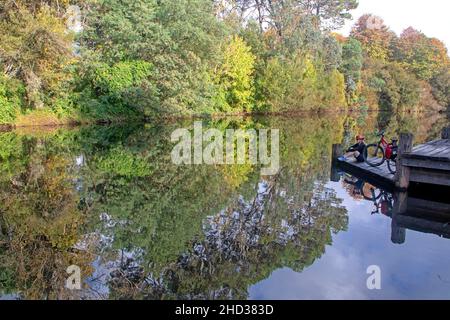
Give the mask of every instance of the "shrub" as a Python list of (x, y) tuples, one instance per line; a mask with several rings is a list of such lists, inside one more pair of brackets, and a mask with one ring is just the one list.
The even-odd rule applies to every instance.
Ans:
[(0, 76), (0, 124), (12, 124), (20, 111), (23, 105), (24, 97), (25, 90), (23, 85), (19, 80), (10, 79), (4, 76)]

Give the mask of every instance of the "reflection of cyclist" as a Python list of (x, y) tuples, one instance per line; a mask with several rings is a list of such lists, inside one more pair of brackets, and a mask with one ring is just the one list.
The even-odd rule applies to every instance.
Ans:
[(347, 175), (343, 180), (343, 184), (350, 196), (356, 200), (363, 200), (363, 199), (371, 201), (373, 197), (372, 192), (373, 191), (375, 187), (369, 184), (363, 180), (355, 177), (353, 176)]
[(346, 161), (356, 159), (357, 162), (365, 162), (364, 158), (363, 153), (366, 147), (365, 141), (365, 137), (361, 135), (356, 136), (357, 143), (349, 148), (344, 156), (344, 157), (339, 158), (339, 160), (344, 161)]
[(348, 175), (343, 179), (343, 183), (345, 188), (349, 194), (351, 196), (355, 199), (364, 199), (370, 201), (378, 200), (382, 196), (377, 191), (378, 189), (372, 185), (359, 178), (349, 175)]
[(349, 185), (354, 186), (352, 193), (353, 196), (358, 195), (363, 195), (363, 188), (366, 182), (360, 179), (354, 178), (352, 179), (346, 178), (345, 177), (344, 182)]
[(372, 185), (356, 177), (350, 175), (346, 175), (342, 181), (345, 188), (351, 197), (357, 200), (363, 199), (374, 203), (374, 208), (371, 213), (373, 215), (378, 214), (382, 214), (386, 216), (391, 217), (393, 208), (393, 195), (383, 190), (379, 189)]

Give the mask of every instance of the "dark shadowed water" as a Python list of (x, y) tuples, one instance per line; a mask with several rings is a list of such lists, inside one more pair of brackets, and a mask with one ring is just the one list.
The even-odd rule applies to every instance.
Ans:
[[(445, 115), (395, 116), (384, 115), (336, 116), (229, 118), (203, 122), (204, 129), (280, 129), (280, 170), (272, 176), (262, 176), (260, 165), (175, 165), (170, 155), (176, 143), (171, 142), (171, 134), (178, 128), (193, 129), (193, 119), (156, 124), (20, 130), (0, 134), (0, 296), (6, 299), (117, 299), (121, 298), (136, 299), (450, 299), (450, 241), (443, 236), (450, 220), (450, 212), (440, 212), (439, 217), (427, 216), (421, 226), (405, 223), (400, 227), (393, 223), (396, 196), (331, 167), (332, 144), (351, 145), (356, 134), (365, 133), (369, 142), (375, 141), (376, 130), (385, 129), (389, 138), (405, 131), (414, 132), (416, 144), (435, 139), (449, 122)], [(82, 290), (67, 289), (68, 266), (79, 267)], [(379, 289), (369, 290), (367, 283), (370, 266), (379, 267)], [(449, 200), (441, 196), (436, 202)]]

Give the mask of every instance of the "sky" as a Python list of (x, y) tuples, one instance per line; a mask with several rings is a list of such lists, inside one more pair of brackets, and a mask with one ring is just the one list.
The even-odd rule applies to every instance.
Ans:
[(398, 34), (411, 25), (416, 29), (420, 30), (428, 36), (437, 38), (443, 41), (450, 50), (450, 1), (444, 0), (359, 0), (359, 8), (352, 12), (353, 17), (353, 21), (349, 21), (340, 32), (346, 35), (350, 32), (352, 26), (357, 19), (362, 15), (366, 13), (371, 13), (380, 16), (390, 28)]

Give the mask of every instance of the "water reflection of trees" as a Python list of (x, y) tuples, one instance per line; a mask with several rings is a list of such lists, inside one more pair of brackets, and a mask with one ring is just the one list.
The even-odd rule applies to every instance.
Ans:
[[(86, 128), (41, 134), (3, 133), (0, 138), (0, 292), (16, 293), (25, 298), (148, 298), (152, 299), (199, 298), (246, 298), (248, 287), (266, 278), (276, 269), (287, 266), (298, 272), (310, 265), (324, 253), (326, 245), (332, 245), (332, 234), (346, 229), (348, 223), (345, 209), (333, 190), (328, 188), (331, 144), (342, 142), (344, 134), (351, 135), (359, 130), (352, 118), (323, 116), (298, 119), (274, 118), (221, 120), (206, 124), (220, 129), (264, 127), (281, 128), (281, 172), (275, 177), (261, 177), (257, 166), (173, 166), (170, 157), (170, 135), (175, 128), (191, 126), (190, 121), (159, 125)], [(94, 293), (88, 290), (75, 294), (64, 289), (65, 269), (72, 264), (80, 265)]]
[[(305, 125), (300, 129), (296, 126), (288, 127), (283, 138), (282, 163), (286, 165), (278, 176), (261, 180), (257, 171), (240, 170), (239, 166), (230, 168), (236, 170), (233, 175), (244, 183), (229, 185), (241, 187), (234, 190), (225, 184), (222, 168), (203, 167), (204, 172), (196, 168), (195, 177), (189, 175), (190, 168), (184, 168), (177, 174), (183, 182), (179, 187), (183, 190), (172, 195), (190, 195), (192, 191), (202, 190), (193, 197), (189, 196), (189, 205), (180, 198), (164, 206), (157, 218), (170, 221), (156, 224), (160, 229), (150, 235), (146, 230), (142, 235), (147, 242), (141, 256), (135, 257), (145, 268), (136, 268), (136, 264), (127, 260), (114, 275), (110, 282), (115, 297), (178, 298), (246, 298), (248, 286), (264, 279), (277, 268), (288, 267), (298, 271), (311, 264), (325, 251), (325, 246), (331, 243), (332, 233), (345, 229), (347, 224), (346, 210), (340, 204), (333, 191), (325, 187), (329, 170), (329, 157), (327, 148), (322, 147), (333, 143), (335, 132), (330, 122), (314, 119), (305, 119)], [(118, 229), (126, 229), (134, 223), (128, 218), (125, 227), (122, 223)], [(142, 232), (136, 231), (132, 239), (135, 245)], [(201, 185), (188, 185), (187, 191), (185, 182), (192, 179)], [(184, 213), (172, 221), (172, 211)], [(203, 228), (190, 234), (189, 229), (196, 226)], [(170, 184), (170, 190), (177, 188), (177, 184)], [(114, 235), (122, 231), (113, 230)], [(176, 242), (182, 246), (174, 248)], [(168, 230), (163, 226), (172, 226)], [(181, 228), (176, 226), (181, 221)], [(142, 226), (147, 225), (140, 220)]]
[(246, 299), (248, 286), (266, 278), (275, 270), (282, 267), (288, 267), (298, 271), (311, 264), (325, 251), (325, 246), (331, 244), (331, 233), (343, 230), (347, 224), (346, 210), (342, 207), (332, 191), (319, 186), (311, 199), (302, 206), (286, 211), (273, 210), (274, 200), (282, 200), (288, 207), (292, 206), (292, 199), (287, 197), (285, 192), (280, 190), (276, 180), (258, 182), (256, 196), (248, 201), (239, 197), (219, 213), (204, 218), (202, 222), (203, 232), (197, 236), (195, 240), (189, 241), (184, 252), (157, 273), (152, 270), (142, 270), (141, 278), (137, 278), (135, 273), (127, 271), (127, 266), (121, 266), (121, 272), (115, 274), (123, 277), (113, 277), (111, 281), (112, 288), (117, 296), (142, 297), (156, 299), (166, 298), (189, 299)]
[[(6, 139), (10, 142), (17, 142), (8, 149), (2, 150), (10, 153), (10, 157), (14, 157), (23, 152), (26, 158), (20, 158), (19, 164), (5, 164), (2, 169), (8, 169), (0, 183), (0, 201), (2, 205), (0, 213), (0, 289), (7, 293), (19, 293), (24, 297), (32, 299), (41, 298), (58, 298), (69, 297), (69, 293), (64, 289), (66, 275), (65, 271), (68, 266), (76, 264), (83, 268), (83, 272), (91, 272), (89, 265), (93, 256), (85, 253), (81, 254), (72, 247), (78, 241), (80, 234), (80, 228), (84, 222), (86, 212), (78, 208), (79, 196), (70, 180), (73, 179), (71, 162), (63, 156), (55, 154), (48, 149), (44, 138), (20, 139), (7, 134)], [(11, 167), (18, 170), (14, 173), (10, 171)]]

